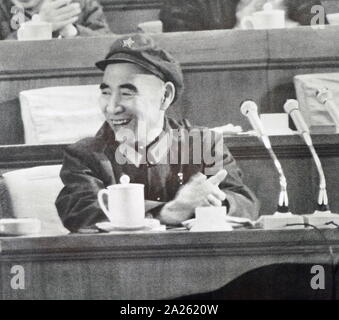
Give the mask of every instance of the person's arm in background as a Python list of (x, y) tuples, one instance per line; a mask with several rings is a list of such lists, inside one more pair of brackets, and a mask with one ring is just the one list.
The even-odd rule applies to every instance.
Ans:
[(95, 36), (108, 34), (112, 34), (108, 24), (102, 7), (97, 0), (79, 0), (80, 5), (81, 9), (81, 13), (78, 20), (74, 25), (78, 31), (78, 36)]
[[(77, 32), (76, 36), (95, 36), (105, 34), (112, 34), (107, 23), (101, 6), (97, 0), (82, 0), (74, 1), (67, 5), (69, 9), (68, 9), (67, 13), (59, 14), (60, 10), (66, 13), (64, 5), (69, 1), (60, 0), (50, 1), (52, 0), (47, 0), (40, 9), (39, 15), (41, 16), (42, 20), (50, 22), (53, 24), (53, 37), (58, 37), (61, 30), (67, 25), (72, 24), (76, 27)], [(9, 0), (5, 0), (5, 2), (0, 2), (0, 40), (9, 39), (17, 39), (17, 30), (21, 23), (25, 22), (25, 13), (20, 11), (12, 12), (11, 11), (14, 6)]]
[(196, 31), (204, 29), (204, 19), (203, 15), (206, 13), (200, 0), (188, 0), (184, 1), (180, 0), (168, 0), (164, 2), (160, 12), (159, 19), (163, 22), (164, 32), (191, 31)]
[[(319, 0), (284, 0), (287, 11), (287, 16), (292, 20), (297, 22), (301, 25), (311, 25), (312, 19), (315, 15), (316, 13), (312, 12), (312, 7), (322, 5), (322, 2)], [(325, 24), (328, 24), (327, 20), (325, 15)]]
[(166, 0), (160, 12), (159, 19), (163, 22), (164, 32), (191, 31), (223, 29), (230, 29), (234, 27), (236, 20), (235, 12), (239, 0), (184, 0), (186, 1), (178, 0)]

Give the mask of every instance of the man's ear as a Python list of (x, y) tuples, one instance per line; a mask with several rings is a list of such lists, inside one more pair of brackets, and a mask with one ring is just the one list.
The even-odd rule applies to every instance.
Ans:
[(160, 110), (166, 111), (173, 101), (175, 97), (175, 92), (176, 90), (174, 84), (171, 82), (166, 82), (164, 86), (164, 95), (161, 101), (161, 105)]

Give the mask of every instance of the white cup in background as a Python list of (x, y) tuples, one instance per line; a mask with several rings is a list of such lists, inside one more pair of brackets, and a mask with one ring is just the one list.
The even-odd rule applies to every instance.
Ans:
[[(103, 189), (98, 192), (98, 201), (101, 208), (114, 227), (127, 229), (140, 228), (145, 226), (145, 211), (144, 188), (143, 184), (128, 183), (126, 184), (118, 184), (109, 186), (105, 189)], [(108, 209), (106, 206), (103, 197), (107, 195), (108, 201)]]
[(339, 13), (334, 13), (332, 14), (327, 14), (326, 16), (328, 21), (330, 25), (339, 25)]
[(52, 39), (52, 24), (47, 22), (41, 21), (38, 15), (34, 15), (31, 21), (26, 22), (21, 25), (17, 32), (17, 36), (20, 41), (24, 40), (28, 41), (29, 40), (47, 40)]
[(141, 23), (138, 24), (138, 31), (141, 31), (147, 33), (162, 33), (163, 31), (163, 25), (162, 21), (158, 20), (153, 20), (155, 21), (149, 21)]
[(283, 10), (274, 9), (268, 6), (264, 10), (255, 12), (250, 16), (244, 17), (241, 21), (241, 29), (272, 29), (285, 28), (285, 11)]
[(286, 113), (268, 113), (266, 114), (260, 114), (260, 118), (264, 127), (265, 131), (268, 135), (285, 135), (293, 132), (289, 129), (289, 123), (288, 114)]

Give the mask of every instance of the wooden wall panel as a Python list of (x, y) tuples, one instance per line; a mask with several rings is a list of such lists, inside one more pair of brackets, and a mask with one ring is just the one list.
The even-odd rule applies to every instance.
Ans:
[(339, 48), (337, 45), (339, 38), (338, 28), (334, 26), (328, 26), (325, 28), (302, 27), (294, 29), (288, 29), (283, 32), (276, 30), (272, 30), (268, 31), (268, 44), (269, 48), (268, 57), (268, 75), (267, 75), (269, 87), (266, 93), (268, 97), (268, 108), (267, 112), (283, 112), (283, 105), (287, 99), (296, 98), (293, 80), (294, 75), (316, 73), (339, 72), (339, 64), (338, 60), (339, 52)]
[(187, 72), (185, 75), (185, 82), (186, 90), (184, 94), (182, 103), (180, 105), (183, 109), (183, 115), (197, 125), (202, 125), (212, 127), (224, 125), (230, 123), (243, 126), (244, 129), (250, 129), (247, 119), (240, 113), (240, 106), (241, 102), (247, 99), (251, 99), (257, 102), (264, 110), (267, 103), (265, 95), (268, 89), (268, 84), (266, 80), (266, 72), (263, 70), (213, 70), (198, 72)]

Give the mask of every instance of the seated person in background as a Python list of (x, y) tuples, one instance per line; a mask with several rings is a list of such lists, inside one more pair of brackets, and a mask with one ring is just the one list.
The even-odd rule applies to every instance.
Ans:
[(111, 32), (105, 19), (103, 11), (101, 6), (97, 0), (13, 0), (2, 0), (0, 3), (0, 40), (9, 39), (17, 39), (16, 31), (22, 23), (31, 19), (34, 14), (39, 14), (41, 20), (52, 23), (53, 29), (53, 37), (63, 36), (67, 37), (67, 33), (63, 34), (66, 26), (74, 24), (76, 31), (76, 35), (81, 36), (93, 36), (103, 34), (107, 34)]
[(145, 185), (146, 215), (158, 219), (165, 225), (177, 225), (194, 216), (195, 208), (202, 206), (226, 206), (229, 215), (246, 217), (255, 220), (258, 216), (258, 204), (254, 194), (242, 183), (241, 172), (229, 151), (223, 142), (223, 137), (207, 129), (191, 127), (187, 121), (178, 122), (165, 115), (167, 109), (183, 92), (183, 76), (179, 63), (174, 60), (170, 54), (155, 45), (153, 39), (142, 34), (117, 38), (105, 59), (96, 64), (98, 68), (104, 71), (103, 81), (101, 85), (101, 108), (106, 118), (105, 122), (94, 138), (87, 138), (67, 147), (65, 151), (63, 165), (60, 175), (64, 186), (56, 201), (56, 207), (65, 227), (74, 232), (108, 219), (100, 209), (97, 199), (98, 191), (112, 184), (118, 183), (122, 175), (129, 175), (131, 183), (140, 183)]
[(321, 0), (184, 0), (166, 0), (160, 12), (160, 19), (163, 23), (164, 32), (189, 31), (225, 29), (231, 29), (239, 25), (240, 20), (243, 16), (251, 14), (258, 10), (262, 10), (263, 6), (266, 2), (271, 2), (275, 8), (285, 8), (287, 19), (291, 20), (302, 25), (309, 25), (314, 14), (310, 11), (313, 5), (321, 5)]

